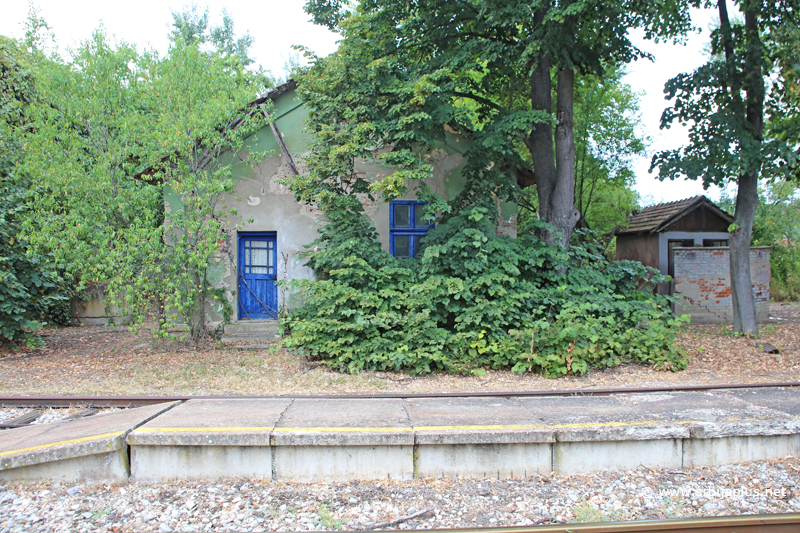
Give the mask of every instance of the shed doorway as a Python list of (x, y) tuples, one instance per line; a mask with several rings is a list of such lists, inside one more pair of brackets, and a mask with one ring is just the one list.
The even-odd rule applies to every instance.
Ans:
[(275, 232), (260, 232), (258, 233), (239, 233), (238, 240), (238, 316), (239, 320), (260, 319), (278, 319), (276, 279), (277, 275), (277, 237)]
[[(668, 294), (672, 296), (675, 292), (676, 283), (675, 283), (674, 260), (674, 256), (673, 249), (676, 247), (690, 247), (694, 246), (694, 239), (684, 239), (674, 240), (670, 239), (668, 242), (668, 274), (670, 278)], [(674, 310), (674, 304), (673, 306), (673, 312)]]

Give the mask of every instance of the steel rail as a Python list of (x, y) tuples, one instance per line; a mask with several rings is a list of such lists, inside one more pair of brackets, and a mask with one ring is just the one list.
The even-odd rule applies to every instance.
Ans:
[(800, 514), (790, 514), (733, 516), (684, 519), (650, 520), (629, 522), (619, 522), (576, 524), (569, 524), (483, 528), (404, 530), (409, 533), (418, 533), (436, 531), (451, 533), (797, 533), (800, 529)]
[(175, 401), (186, 401), (194, 399), (329, 399), (393, 399), (416, 398), (477, 397), (521, 397), (582, 396), (606, 396), (615, 394), (636, 393), (680, 392), (720, 390), (731, 389), (800, 387), (800, 382), (779, 382), (771, 383), (701, 385), (630, 388), (567, 389), (557, 390), (464, 392), (422, 393), (356, 394), (269, 395), (178, 396), (0, 396), (0, 406), (37, 407), (64, 407), (79, 404), (89, 407), (137, 407)]

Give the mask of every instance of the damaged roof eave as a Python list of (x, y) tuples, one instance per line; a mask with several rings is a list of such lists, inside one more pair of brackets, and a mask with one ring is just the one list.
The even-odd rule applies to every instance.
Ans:
[[(721, 218), (729, 223), (733, 223), (733, 216), (720, 208), (705, 196), (701, 195), (694, 198), (652, 206), (644, 209), (632, 217), (629, 222), (633, 222), (637, 217), (647, 211), (653, 211), (674, 204), (687, 203), (675, 212), (667, 215), (663, 220), (654, 220), (652, 225), (633, 230), (629, 230), (623, 229), (616, 232), (616, 236), (629, 236), (653, 234), (661, 233), (667, 228), (681, 218), (688, 215), (702, 206), (706, 206)], [(638, 221), (638, 226), (646, 222), (646, 217), (644, 221)], [(653, 217), (658, 218), (657, 213), (653, 213)]]

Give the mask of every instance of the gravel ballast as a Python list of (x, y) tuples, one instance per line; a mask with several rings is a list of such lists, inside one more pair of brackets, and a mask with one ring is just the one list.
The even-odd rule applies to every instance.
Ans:
[(198, 531), (257, 531), (350, 530), (366, 529), (429, 509), (424, 514), (391, 527), (395, 529), (416, 529), (505, 526), (751, 514), (800, 513), (800, 459), (788, 457), (780, 460), (762, 461), (714, 468), (648, 469), (569, 476), (541, 475), (526, 479), (483, 480), (465, 479), (425, 479), (410, 481), (387, 480), (340, 483), (286, 483), (247, 479), (99, 485), (46, 483), (0, 484), (0, 533), (39, 531), (181, 532)]

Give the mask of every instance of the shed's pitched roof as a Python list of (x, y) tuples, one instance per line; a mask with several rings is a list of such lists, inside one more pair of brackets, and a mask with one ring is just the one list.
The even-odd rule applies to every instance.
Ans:
[[(251, 114), (262, 104), (270, 100), (274, 100), (285, 93), (295, 89), (298, 85), (293, 79), (289, 79), (288, 81), (270, 90), (251, 102), (247, 104), (240, 117), (235, 119), (227, 125), (227, 129), (234, 130), (241, 125), (246, 117)], [(169, 161), (169, 156), (163, 156), (159, 162), (146, 168), (133, 176), (133, 179), (147, 181), (153, 183), (159, 181), (153, 179), (153, 175), (158, 171), (159, 167)], [(201, 163), (201, 167), (208, 163), (207, 162)]]
[(701, 206), (706, 206), (722, 218), (732, 223), (734, 218), (702, 194), (694, 197), (678, 201), (647, 207), (636, 213), (629, 219), (627, 227), (617, 231), (617, 235), (630, 235), (660, 232), (682, 217)]

